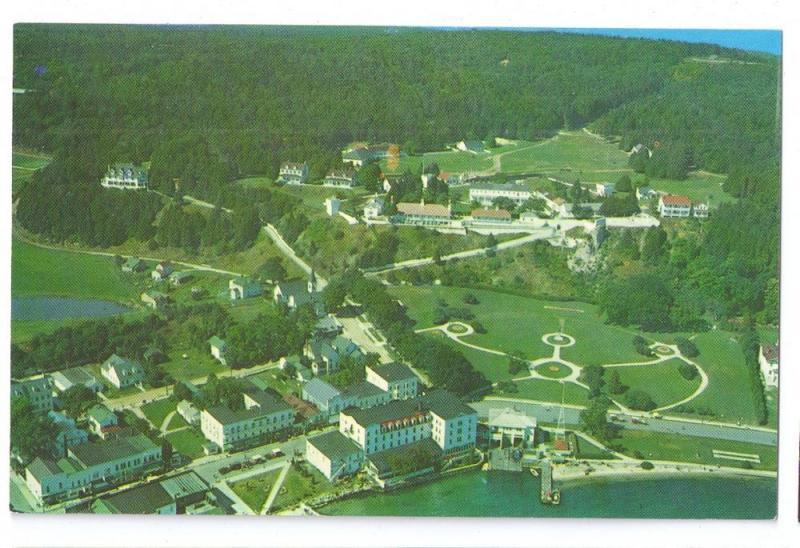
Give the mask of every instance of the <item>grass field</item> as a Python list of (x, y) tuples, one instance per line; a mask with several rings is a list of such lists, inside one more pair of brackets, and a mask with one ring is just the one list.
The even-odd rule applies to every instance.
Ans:
[(273, 186), (273, 181), (271, 178), (262, 176), (257, 176), (253, 177), (249, 177), (237, 180), (235, 183), (246, 188), (261, 188)]
[[(489, 381), (494, 382), (509, 380), (514, 377), (508, 370), (509, 358), (477, 350), (467, 347), (449, 339), (440, 332), (435, 331), (428, 334), (427, 336), (435, 337), (444, 342), (462, 354), (470, 361), (475, 368), (482, 373)], [(517, 377), (525, 373), (518, 373)]]
[(614, 174), (619, 170), (627, 171), (627, 155), (615, 145), (582, 131), (561, 132), (551, 139), (535, 145), (521, 148), (518, 152), (514, 152), (504, 155), (501, 159), (501, 168), (504, 173), (539, 171), (584, 170), (595, 171), (608, 170), (609, 177), (615, 178)]
[(273, 511), (279, 508), (284, 508), (292, 506), (304, 499), (310, 496), (319, 496), (330, 490), (332, 486), (323, 475), (310, 466), (305, 466), (308, 475), (303, 475), (297, 468), (293, 466), (288, 473), (282, 486), (272, 506)]
[(175, 450), (180, 453), (193, 459), (203, 455), (203, 444), (206, 440), (194, 430), (188, 429), (166, 435), (165, 439), (170, 442)]
[(258, 513), (266, 501), (274, 484), (280, 473), (280, 469), (278, 469), (232, 483), (230, 487), (254, 512)]
[(115, 264), (111, 258), (93, 256), (65, 251), (45, 249), (24, 242), (17, 238), (12, 238), (12, 296), (57, 296), (81, 298), (94, 298), (129, 303), (137, 298), (138, 293)]
[(261, 389), (271, 388), (283, 395), (300, 392), (301, 384), (295, 380), (285, 380), (278, 369), (273, 369), (248, 377), (249, 381)]
[(686, 180), (654, 179), (650, 179), (649, 185), (656, 190), (667, 192), (671, 194), (679, 194), (687, 196), (694, 201), (708, 202), (712, 208), (717, 207), (721, 204), (734, 201), (734, 197), (723, 191), (722, 184), (725, 180), (725, 176), (715, 174), (691, 172)]
[[(629, 386), (629, 390), (640, 390), (649, 394), (659, 407), (680, 401), (693, 393), (700, 384), (700, 376), (690, 381), (683, 378), (678, 372), (678, 368), (682, 361), (678, 359), (671, 359), (657, 364), (607, 369), (605, 374), (607, 379), (611, 371), (618, 371), (622, 384)], [(624, 394), (614, 397), (624, 402)]]
[(184, 418), (180, 415), (176, 413), (170, 420), (167, 426), (166, 431), (171, 431), (180, 428), (188, 426), (188, 424)]
[[(198, 349), (187, 342), (181, 347), (176, 347), (171, 349), (168, 354), (168, 361), (158, 366), (177, 380), (189, 380), (205, 376), (211, 373), (218, 373), (229, 370), (228, 368), (212, 357), (206, 349)], [(172, 344), (178, 344), (183, 342), (173, 337)], [(183, 358), (183, 354), (186, 354), (187, 358)]]
[(576, 454), (576, 458), (581, 459), (614, 459), (616, 458), (613, 453), (606, 451), (576, 435), (575, 438), (575, 442), (577, 447)]
[(556, 379), (563, 378), (569, 376), (572, 370), (570, 368), (558, 363), (544, 363), (535, 368), (536, 372), (545, 377)]
[(171, 412), (176, 410), (177, 402), (171, 398), (167, 398), (148, 403), (142, 406), (141, 409), (144, 414), (156, 429), (160, 429), (162, 424), (165, 419)]
[(679, 435), (622, 429), (620, 438), (613, 440), (624, 448), (624, 453), (634, 457), (638, 453), (643, 458), (697, 463), (735, 467), (743, 467), (742, 462), (733, 460), (717, 458), (713, 456), (712, 451), (717, 450), (758, 455), (762, 464), (753, 464), (753, 469), (775, 470), (777, 459), (776, 447), (757, 444)]
[[(562, 398), (562, 383), (555, 381), (536, 379), (528, 379), (524, 380), (514, 381), (519, 391), (506, 393), (496, 390), (494, 395), (523, 399), (542, 401), (556, 402), (560, 403)], [(588, 391), (575, 384), (567, 382), (563, 383), (564, 389), (564, 402), (567, 404), (587, 406), (589, 402), (588, 397)]]
[[(644, 361), (643, 357), (635, 352), (632, 343), (634, 332), (606, 324), (598, 315), (595, 307), (586, 303), (568, 302), (551, 302), (486, 290), (477, 290), (438, 286), (400, 286), (390, 288), (390, 292), (409, 307), (409, 315), (418, 322), (417, 328), (431, 327), (437, 299), (444, 299), (449, 305), (469, 308), (487, 330), (487, 334), (474, 334), (462, 339), (467, 342), (504, 352), (521, 351), (529, 360), (552, 355), (553, 349), (540, 340), (543, 334), (560, 331), (559, 319), (565, 319), (565, 332), (576, 338), (576, 345), (561, 349), (562, 357), (579, 365), (596, 365), (626, 361)], [(463, 295), (470, 292), (478, 297), (479, 305), (463, 305)]]

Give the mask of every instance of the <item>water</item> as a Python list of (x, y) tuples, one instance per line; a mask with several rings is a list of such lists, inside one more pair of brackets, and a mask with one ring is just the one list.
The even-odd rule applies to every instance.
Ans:
[(576, 517), (770, 519), (776, 514), (776, 483), (774, 479), (755, 478), (701, 477), (640, 479), (595, 479), (561, 483), (562, 501), (561, 506), (544, 506), (539, 501), (539, 480), (527, 473), (483, 472), (476, 471), (457, 475), (409, 489), (383, 494), (374, 494), (335, 502), (320, 509), (321, 513), (331, 515), (426, 516), (491, 517)]
[(114, 302), (94, 299), (82, 299), (55, 297), (17, 297), (12, 299), (12, 320), (60, 320), (65, 319), (112, 316), (127, 312), (131, 309)]

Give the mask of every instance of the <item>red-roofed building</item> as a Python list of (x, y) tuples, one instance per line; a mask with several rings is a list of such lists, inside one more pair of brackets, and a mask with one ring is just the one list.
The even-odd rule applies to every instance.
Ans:
[(659, 198), (659, 214), (663, 217), (686, 218), (691, 217), (692, 203), (688, 197), (680, 195), (664, 195)]

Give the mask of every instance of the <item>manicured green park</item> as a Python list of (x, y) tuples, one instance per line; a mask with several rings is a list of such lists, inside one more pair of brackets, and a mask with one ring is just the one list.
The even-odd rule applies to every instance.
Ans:
[(177, 402), (171, 398), (166, 398), (164, 399), (158, 400), (142, 405), (141, 410), (154, 427), (154, 428), (159, 429), (167, 416), (176, 409)]
[[(680, 375), (677, 367), (684, 362), (679, 359), (671, 359), (660, 363), (647, 365), (626, 367), (606, 368), (605, 378), (613, 371), (617, 372), (623, 385), (628, 386), (630, 390), (638, 390), (646, 392), (659, 407), (677, 402), (692, 395), (701, 383), (699, 375), (690, 381)], [(618, 398), (624, 400), (624, 394)]]
[(548, 378), (557, 379), (565, 378), (571, 374), (572, 370), (568, 367), (562, 364), (551, 362), (538, 365), (534, 369), (538, 374)]
[(324, 476), (311, 466), (300, 464), (292, 467), (287, 474), (283, 484), (272, 506), (272, 510), (276, 510), (293, 506), (308, 497), (321, 495), (331, 490), (333, 486)]
[(205, 439), (195, 431), (191, 429), (185, 429), (180, 431), (172, 433), (166, 435), (165, 438), (173, 447), (175, 451), (190, 458), (196, 458), (203, 455), (203, 446)]
[(593, 171), (608, 170), (608, 178), (617, 179), (614, 175), (620, 171), (627, 171), (627, 154), (616, 145), (582, 131), (562, 132), (550, 139), (534, 145), (521, 147), (518, 151), (506, 154), (501, 159), (501, 166), (504, 173), (539, 171), (557, 172), (563, 170), (589, 170)]
[(523, 399), (560, 403), (562, 399), (562, 385), (563, 387), (564, 403), (572, 405), (577, 405), (586, 406), (589, 402), (587, 390), (573, 383), (568, 382), (562, 383), (550, 380), (534, 379), (527, 379), (514, 382), (517, 391), (511, 392), (505, 392), (500, 389), (495, 390), (495, 395)]
[(254, 476), (235, 482), (230, 485), (231, 489), (256, 513), (260, 511), (267, 499), (275, 482), (280, 474), (280, 469), (276, 469), (259, 475)]

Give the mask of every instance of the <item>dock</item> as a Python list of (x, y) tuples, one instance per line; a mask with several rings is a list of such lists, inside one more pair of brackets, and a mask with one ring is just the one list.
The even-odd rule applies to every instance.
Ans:
[(540, 499), (543, 504), (554, 504), (556, 505), (560, 503), (560, 491), (554, 488), (553, 480), (552, 467), (551, 463), (549, 459), (546, 459), (541, 462), (540, 483)]

